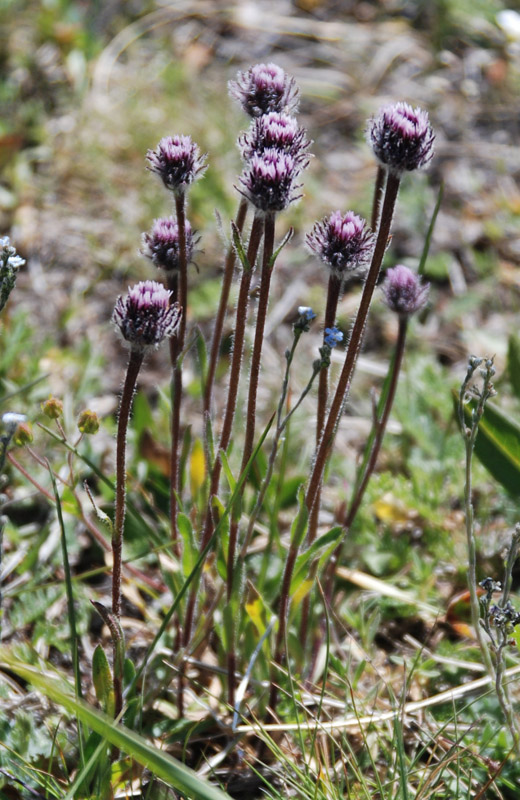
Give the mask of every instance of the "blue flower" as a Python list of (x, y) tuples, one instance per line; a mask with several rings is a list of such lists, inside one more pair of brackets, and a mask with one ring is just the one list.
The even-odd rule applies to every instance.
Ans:
[(338, 328), (335, 327), (331, 328), (326, 328), (324, 340), (325, 344), (332, 348), (339, 344), (339, 343), (343, 341), (343, 334)]
[(298, 309), (298, 313), (306, 322), (310, 322), (316, 318), (316, 315), (311, 307), (300, 306)]

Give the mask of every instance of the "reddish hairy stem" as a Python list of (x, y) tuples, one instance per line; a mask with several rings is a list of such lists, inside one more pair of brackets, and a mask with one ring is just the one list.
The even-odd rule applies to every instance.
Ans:
[[(376, 422), (376, 431), (372, 449), (362, 480), (353, 498), (344, 523), (344, 527), (347, 533), (354, 520), (361, 503), (370, 478), (374, 470), (381, 447), (391, 409), (395, 398), (398, 380), (403, 358), (407, 329), (408, 317), (402, 314), (399, 318), (398, 338), (396, 344), (395, 357), (389, 390), (380, 420)], [(338, 548), (335, 554), (339, 555)]]
[[(328, 397), (328, 390), (329, 368), (324, 368), (320, 372), (319, 377), (316, 430), (316, 448), (319, 445), (324, 426)], [(329, 278), (324, 324), (324, 329), (334, 326), (342, 284), (342, 280), (332, 272)], [(311, 543), (315, 540), (317, 533), (321, 492), (321, 484), (309, 518), (308, 542)], [(306, 643), (310, 605), (310, 593), (304, 599), (302, 606), (302, 616), (300, 626), (300, 637), (304, 648)]]
[[(220, 455), (220, 450), (227, 450), (230, 442), (237, 399), (247, 317), (250, 284), (259, 247), (261, 242), (263, 227), (263, 218), (257, 214), (254, 218), (251, 230), (247, 254), (249, 269), (244, 269), (242, 274), (237, 305), (235, 330), (229, 386), (224, 421), (219, 443), (219, 452), (216, 456), (212, 471), (208, 504), (200, 547), (201, 552), (206, 547), (212, 533), (213, 524), (212, 505), (212, 499), (218, 492), (222, 465)], [(188, 602), (186, 616), (183, 643), (186, 647), (190, 640), (198, 585), (194, 582)]]
[[(236, 251), (231, 242), (226, 256), (222, 281), (222, 286), (218, 308), (214, 326), (203, 403), (204, 416), (210, 413), (212, 396), (215, 374), (219, 356), (224, 322), (225, 318), (236, 259)], [(235, 221), (236, 228), (241, 233), (246, 219), (248, 204), (244, 197), (240, 202)]]
[[(271, 261), (274, 249), (275, 229), (275, 213), (269, 213), (265, 216), (264, 225), (264, 236), (261, 280), (255, 332), (249, 378), (249, 387), (246, 417), (246, 426), (243, 455), (240, 474), (244, 471), (253, 452), (254, 438), (256, 423), (256, 407), (261, 361), (262, 350), (267, 313), (271, 279), (273, 268)], [(227, 598), (229, 603), (232, 595), (236, 546), (238, 534), (239, 520), (233, 516), (231, 521), (228, 547), (227, 570)], [(234, 640), (230, 644), (228, 656), (228, 701), (230, 705), (234, 706), (234, 697), (236, 664), (234, 648)], [(245, 486), (244, 482), (240, 496), (241, 498)]]
[(121, 576), (122, 550), (124, 523), (126, 508), (126, 435), (137, 378), (143, 359), (143, 352), (131, 350), (124, 386), (122, 391), (119, 412), (116, 446), (116, 499), (115, 518), (112, 539), (113, 567), (112, 590), (112, 612), (119, 621), (121, 609)]
[(373, 201), (371, 219), (371, 228), (374, 233), (376, 232), (378, 227), (382, 196), (384, 189), (386, 178), (386, 170), (379, 164), (374, 188)]
[[(336, 548), (327, 566), (327, 572), (325, 586), (325, 596), (327, 603), (331, 604), (334, 581), (335, 568), (341, 553), (344, 541), (350, 530), (358, 511), (371, 476), (375, 468), (381, 448), (389, 417), (394, 401), (405, 348), (408, 318), (400, 315), (397, 341), (395, 351), (395, 355), (388, 393), (380, 419), (375, 421), (375, 435), (369, 459), (367, 463), (363, 477), (353, 497), (343, 525), (344, 531), (342, 542)], [(312, 661), (314, 665), (322, 638), (315, 645)]]
[(343, 367), (317, 452), (306, 495), (306, 503), (310, 512), (315, 503), (328, 457), (331, 451), (337, 425), (347, 396), (350, 383), (360, 349), (370, 305), (387, 245), (400, 182), (400, 176), (389, 172), (387, 180), (379, 229), (371, 265), (366, 279), (360, 303), (352, 331)]
[[(171, 453), (170, 460), (170, 509), (171, 535), (173, 542), (177, 543), (178, 536), (177, 519), (178, 502), (177, 494), (180, 490), (179, 450), (180, 446), (180, 417), (182, 397), (182, 364), (178, 363), (184, 347), (186, 327), (187, 299), (187, 270), (185, 198), (184, 192), (175, 193), (175, 206), (178, 229), (179, 251), (178, 300), (182, 310), (180, 321), (177, 331), (171, 342), (170, 353), (173, 372), (172, 379)], [(171, 301), (176, 301), (177, 279), (175, 275), (175, 284), (171, 284), (174, 294)]]

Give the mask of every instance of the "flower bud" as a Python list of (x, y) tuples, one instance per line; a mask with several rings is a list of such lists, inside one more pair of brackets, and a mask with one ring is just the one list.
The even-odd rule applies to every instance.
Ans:
[(62, 416), (63, 412), (63, 402), (57, 398), (50, 396), (41, 406), (42, 410), (45, 415), (51, 419), (57, 419)]
[(301, 187), (295, 184), (295, 179), (305, 164), (301, 160), (299, 164), (294, 157), (286, 153), (282, 153), (274, 148), (270, 148), (260, 155), (254, 154), (248, 162), (240, 179), (243, 189), (238, 190), (258, 209), (265, 212), (275, 212), (284, 210), (292, 202), (302, 197), (294, 192)]
[(394, 173), (399, 174), (405, 171), (412, 171), (427, 165), (433, 156), (433, 145), (435, 136), (429, 122), (428, 113), (418, 108), (414, 109), (404, 101), (382, 109), (378, 117), (370, 120), (368, 124), (368, 139), (376, 157), (380, 163)]
[(245, 113), (252, 117), (259, 117), (272, 111), (279, 112), (293, 113), (297, 111), (299, 100), (299, 91), (293, 78), (287, 75), (282, 68), (273, 63), (265, 64), (261, 63), (250, 67), (247, 71), (239, 72), (235, 81), (229, 81), (228, 86), (230, 95), (240, 103)]
[(310, 144), (306, 136), (305, 128), (299, 127), (296, 119), (286, 114), (277, 112), (271, 112), (252, 120), (249, 130), (240, 136), (238, 141), (242, 156), (246, 160), (250, 159), (254, 154), (262, 154), (266, 149), (273, 148), (288, 153), (296, 159), (303, 157)]
[(173, 336), (180, 321), (181, 311), (179, 304), (170, 305), (171, 292), (165, 289), (162, 284), (152, 281), (144, 281), (130, 288), (126, 297), (119, 297), (116, 303), (112, 318), (124, 338), (130, 345), (131, 349), (140, 352), (151, 346), (158, 346), (164, 338)]
[(429, 290), (429, 284), (423, 284), (419, 276), (404, 265), (398, 265), (395, 267), (387, 270), (385, 279), (382, 285), (385, 301), (389, 308), (399, 315), (408, 316), (422, 309), (427, 302)]
[(158, 174), (166, 188), (177, 194), (182, 194), (186, 189), (205, 169), (206, 156), (200, 156), (199, 148), (192, 140), (190, 136), (181, 136), (177, 135), (172, 137), (165, 137), (160, 140), (155, 150), (148, 150), (147, 157), (150, 170)]
[[(150, 259), (155, 266), (164, 270), (168, 273), (176, 272), (179, 268), (179, 241), (178, 222), (172, 217), (155, 220), (151, 232), (143, 234), (142, 240), (143, 244), (142, 254)], [(185, 226), (186, 250), (186, 262), (188, 263), (192, 260), (194, 243), (192, 231), (190, 223), (186, 219)]]
[(306, 235), (306, 246), (326, 264), (334, 275), (339, 278), (344, 278), (346, 273), (366, 266), (370, 263), (374, 247), (375, 238), (363, 219), (349, 210), (344, 215), (339, 211), (335, 211), (331, 215), (316, 223), (311, 233)]
[(22, 422), (18, 424), (18, 425), (13, 436), (14, 443), (18, 446), (24, 446), (33, 442), (33, 433), (31, 424), (28, 422)]
[(81, 412), (78, 418), (77, 427), (82, 434), (92, 435), (98, 432), (100, 425), (98, 417), (96, 413), (88, 409)]

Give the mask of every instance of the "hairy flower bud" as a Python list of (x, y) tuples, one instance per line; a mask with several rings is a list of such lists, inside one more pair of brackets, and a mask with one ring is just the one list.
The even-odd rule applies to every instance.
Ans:
[(304, 157), (310, 143), (306, 136), (306, 130), (298, 125), (296, 118), (280, 112), (271, 112), (252, 120), (249, 130), (238, 138), (238, 142), (243, 158), (248, 161), (255, 153), (261, 155), (266, 149), (274, 148), (290, 154), (296, 159)]
[(117, 300), (112, 318), (125, 340), (129, 342), (132, 350), (142, 351), (151, 346), (158, 346), (164, 338), (173, 336), (180, 321), (181, 310), (178, 304), (170, 305), (171, 292), (165, 289), (162, 284), (152, 281), (144, 281), (130, 288), (125, 298), (120, 296)]
[(425, 306), (428, 298), (429, 284), (423, 284), (419, 276), (403, 264), (395, 267), (387, 270), (382, 289), (386, 303), (391, 310), (400, 315), (408, 316), (418, 311)]
[(183, 193), (186, 189), (205, 169), (206, 156), (200, 156), (199, 148), (192, 140), (190, 136), (176, 135), (161, 138), (155, 150), (148, 150), (147, 157), (149, 164), (149, 169), (159, 175), (166, 188), (178, 194)]
[(282, 68), (273, 63), (262, 64), (251, 66), (247, 71), (239, 72), (235, 80), (228, 83), (229, 94), (240, 103), (245, 113), (252, 117), (259, 117), (272, 111), (292, 113), (297, 111), (299, 100), (299, 91), (293, 78), (287, 75)]
[(345, 273), (367, 266), (371, 259), (374, 247), (375, 238), (363, 219), (350, 211), (343, 213), (336, 211), (316, 224), (313, 229), (306, 237), (306, 246), (321, 259), (338, 278), (345, 278)]
[[(179, 270), (179, 233), (177, 221), (172, 217), (155, 219), (151, 232), (143, 234), (142, 239), (143, 247), (142, 254), (150, 259), (156, 267), (164, 269), (168, 274)], [(185, 226), (186, 248), (186, 263), (190, 262), (193, 256), (194, 240), (190, 223), (186, 219)]]
[(406, 103), (400, 102), (382, 109), (378, 117), (371, 119), (368, 124), (368, 138), (377, 159), (385, 167), (398, 174), (404, 171), (411, 171), (427, 165), (433, 156), (433, 145), (435, 136), (430, 125), (427, 112), (418, 108), (414, 109)]
[(292, 202), (302, 197), (295, 192), (301, 185), (295, 185), (295, 179), (305, 164), (296, 161), (294, 157), (286, 153), (270, 148), (260, 155), (253, 155), (248, 162), (240, 179), (243, 189), (238, 190), (258, 209), (265, 212), (282, 211)]

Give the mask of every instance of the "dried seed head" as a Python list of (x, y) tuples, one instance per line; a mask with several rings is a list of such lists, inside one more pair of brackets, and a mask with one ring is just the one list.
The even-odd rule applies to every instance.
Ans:
[(261, 155), (266, 149), (274, 148), (292, 155), (295, 159), (302, 158), (307, 158), (306, 153), (310, 144), (304, 128), (298, 126), (296, 118), (280, 112), (270, 112), (252, 120), (249, 130), (240, 136), (238, 142), (242, 156), (246, 160), (250, 159), (255, 153)]
[(321, 259), (338, 278), (346, 277), (344, 273), (368, 266), (371, 259), (374, 247), (375, 237), (362, 218), (350, 211), (343, 214), (339, 211), (335, 211), (331, 215), (316, 223), (312, 231), (306, 237), (307, 247)]
[(258, 117), (271, 111), (293, 113), (297, 111), (299, 100), (299, 91), (293, 78), (287, 75), (282, 68), (272, 62), (268, 64), (257, 64), (244, 71), (237, 74), (236, 80), (228, 83), (229, 94), (240, 103), (245, 113), (252, 117)]
[(427, 165), (433, 156), (433, 145), (435, 136), (429, 122), (428, 113), (418, 108), (414, 109), (403, 101), (396, 104), (382, 109), (378, 117), (370, 120), (368, 126), (368, 139), (379, 162), (391, 171), (398, 173), (405, 171), (411, 171)]
[[(143, 234), (142, 239), (143, 247), (141, 253), (150, 259), (156, 267), (163, 269), (168, 273), (176, 272), (179, 268), (179, 233), (177, 221), (172, 217), (155, 219), (151, 232)], [(190, 223), (186, 220), (185, 227), (186, 249), (186, 263), (190, 262), (193, 256), (194, 240)]]
[(178, 194), (185, 192), (186, 188), (205, 170), (206, 156), (200, 156), (199, 148), (192, 140), (190, 136), (181, 136), (177, 135), (172, 137), (163, 137), (159, 142), (155, 150), (149, 150), (146, 157), (149, 162), (149, 169), (159, 175), (166, 188)]
[(181, 310), (178, 304), (169, 305), (171, 293), (162, 284), (152, 281), (144, 281), (130, 288), (126, 297), (118, 297), (112, 318), (124, 338), (130, 345), (131, 349), (140, 352), (151, 346), (158, 346), (164, 338), (173, 336), (180, 321)]
[(408, 316), (418, 311), (425, 306), (428, 298), (429, 284), (423, 284), (419, 276), (404, 265), (399, 265), (386, 271), (385, 279), (382, 285), (385, 301), (389, 308), (399, 315)]
[(265, 212), (275, 212), (284, 210), (292, 202), (302, 196), (295, 193), (301, 186), (295, 184), (295, 180), (305, 165), (300, 159), (299, 163), (293, 156), (270, 147), (260, 155), (254, 154), (246, 165), (240, 180), (243, 188), (238, 190), (258, 209)]

